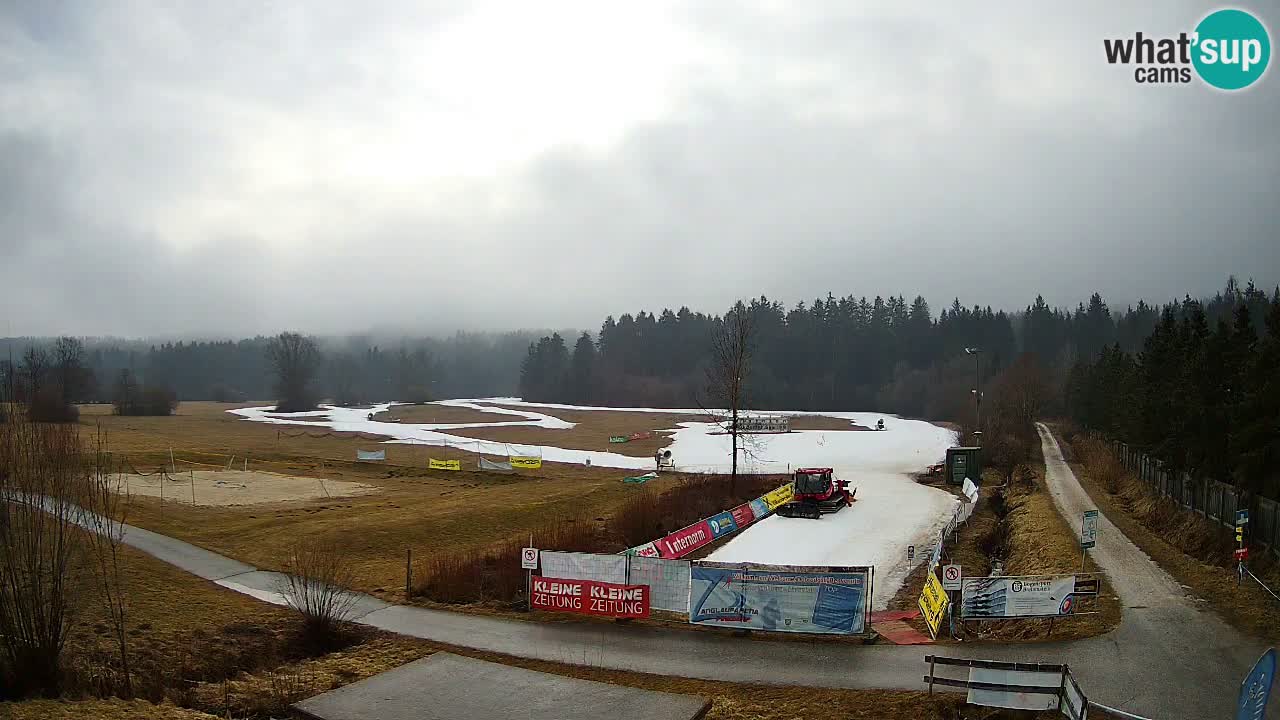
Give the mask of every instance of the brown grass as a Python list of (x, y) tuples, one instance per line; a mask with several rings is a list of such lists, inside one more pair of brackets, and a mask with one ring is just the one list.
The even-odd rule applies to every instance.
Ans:
[(521, 419), (513, 416), (480, 411), (469, 408), (449, 406), (429, 403), (421, 405), (396, 405), (385, 411), (374, 416), (374, 420), (383, 422), (396, 421), (404, 423), (423, 423), (427, 424), (448, 423), (511, 422)]
[[(984, 473), (985, 484), (979, 506), (944, 555), (944, 562), (960, 563), (966, 576), (986, 576), (998, 561), (1005, 575), (1072, 574), (1080, 571), (1080, 553), (1078, 541), (1058, 511), (1043, 483), (1043, 461), (1037, 468), (1023, 467), (1015, 473), (1016, 481), (1004, 489), (998, 483), (999, 472)], [(1075, 617), (1054, 620), (1051, 634), (1048, 620), (1033, 620), (970, 622), (965, 642), (984, 641), (999, 642), (1057, 640), (1091, 637), (1107, 632), (1119, 624), (1122, 612), (1119, 600), (1104, 576), (1097, 599), (1082, 599)], [(927, 569), (922, 566), (914, 571), (889, 605), (891, 609), (914, 609)], [(921, 619), (911, 623), (923, 632), (927, 632)]]
[[(1075, 437), (1073, 468), (1085, 489), (1098, 507), (1128, 538), (1175, 579), (1209, 604), (1227, 622), (1243, 632), (1273, 643), (1280, 643), (1280, 605), (1250, 578), (1238, 584), (1232, 552), (1234, 542), (1229, 530), (1182, 509), (1171, 500), (1159, 496), (1131, 472), (1124, 471), (1111, 492), (1099, 477), (1107, 478), (1108, 467), (1119, 462), (1104, 444), (1080, 434)], [(1280, 588), (1280, 572), (1275, 561), (1258, 549), (1249, 559), (1250, 569), (1272, 588)]]
[[(441, 650), (543, 672), (658, 691), (691, 694), (712, 700), (711, 720), (779, 720), (802, 717), (926, 720), (1049, 718), (1055, 714), (1020, 714), (965, 705), (960, 694), (875, 690), (844, 690), (713, 682), (524, 659), (455, 647), (371, 631), (356, 638), (358, 644), (322, 656), (291, 659), (269, 652), (264, 659), (250, 657), (256, 644), (229, 665), (244, 670), (200, 677), (163, 674), (168, 698), (159, 704), (141, 700), (94, 699), (40, 700), (0, 704), (0, 718), (19, 720), (88, 718), (158, 720), (207, 720), (230, 711), (233, 717), (282, 717), (288, 703), (365, 678)], [(185, 573), (141, 553), (130, 551), (127, 566), (132, 599), (135, 654), (149, 670), (184, 667), (193, 653), (229, 652), (246, 641), (245, 629), (289, 628), (288, 611), (256, 601)], [(68, 648), (73, 655), (85, 652), (84, 637)]]
[[(548, 463), (541, 469), (509, 473), (428, 471), (424, 466), (428, 457), (456, 457), (472, 468), (473, 454), (404, 445), (386, 445), (387, 464), (352, 462), (356, 447), (372, 447), (369, 441), (346, 437), (276, 439), (276, 428), (238, 419), (224, 411), (234, 404), (184, 403), (173, 417), (118, 417), (86, 413), (85, 423), (101, 422), (113, 452), (126, 456), (144, 472), (168, 463), (168, 449), (172, 444), (179, 469), (191, 462), (224, 467), (229, 456), (250, 457), (250, 469), (376, 485), (380, 492), (367, 496), (242, 507), (194, 507), (167, 502), (162, 509), (157, 498), (134, 497), (129, 512), (131, 522), (264, 568), (280, 569), (288, 548), (296, 540), (342, 539), (353, 556), (357, 588), (390, 599), (403, 599), (405, 550), (411, 548), (416, 559), (486, 548), (537, 529), (553, 519), (565, 517), (605, 517), (642, 488), (620, 482), (626, 471)], [(646, 485), (662, 489), (677, 482), (665, 475)]]
[[(704, 416), (689, 414), (672, 414), (614, 411), (578, 411), (510, 406), (514, 409), (526, 409), (554, 416), (567, 422), (577, 423), (572, 429), (562, 430), (532, 427), (471, 428), (449, 431), (460, 436), (518, 444), (552, 444), (566, 448), (615, 453), (636, 457), (652, 457), (655, 451), (670, 444), (670, 436), (662, 431), (678, 429), (679, 423), (705, 421)], [(622, 443), (609, 443), (609, 436), (628, 435), (638, 432), (652, 432), (654, 437)]]

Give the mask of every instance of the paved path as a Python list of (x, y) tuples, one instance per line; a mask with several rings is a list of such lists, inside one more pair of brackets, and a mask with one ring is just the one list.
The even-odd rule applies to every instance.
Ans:
[[(358, 622), (381, 629), (463, 647), (572, 664), (712, 680), (852, 688), (921, 689), (926, 648), (748, 640), (715, 633), (598, 623), (541, 623), (486, 617), (389, 604), (365, 595), (356, 612)], [(1104, 636), (1071, 642), (960, 646), (943, 649), (944, 654), (1002, 660), (1068, 663), (1090, 699), (1157, 718), (1230, 718), (1240, 682), (1264, 647), (1206, 612), (1199, 611), (1182, 589), (1103, 517), (1092, 560), (1107, 571), (1126, 608), (1121, 628)], [(130, 527), (125, 534), (126, 543), (197, 575), (270, 602), (281, 603), (279, 574), (262, 571), (162, 535)], [(1055, 439), (1040, 425), (1049, 489), (1069, 523), (1077, 526), (1081, 511), (1093, 506), (1063, 458)]]

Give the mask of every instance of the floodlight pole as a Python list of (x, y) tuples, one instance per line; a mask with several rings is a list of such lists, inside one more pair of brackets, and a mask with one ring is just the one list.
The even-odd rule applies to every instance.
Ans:
[(973, 347), (966, 347), (964, 352), (973, 356), (975, 361), (975, 385), (974, 389), (975, 403), (975, 419), (976, 425), (975, 442), (980, 445), (981, 439), (981, 398), (980, 355), (983, 351), (979, 348)]

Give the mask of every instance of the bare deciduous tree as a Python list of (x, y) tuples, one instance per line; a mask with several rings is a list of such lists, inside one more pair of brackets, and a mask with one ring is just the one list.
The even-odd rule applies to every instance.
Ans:
[(727, 418), (718, 419), (730, 435), (732, 453), (730, 486), (731, 492), (735, 492), (738, 472), (738, 456), (742, 438), (739, 421), (740, 415), (747, 405), (746, 390), (750, 375), (754, 331), (752, 319), (744, 303), (739, 301), (722, 319), (712, 339), (709, 363), (706, 369), (706, 399), (709, 406), (727, 412)]
[(310, 410), (315, 406), (315, 399), (311, 386), (321, 362), (321, 355), (315, 340), (294, 332), (283, 332), (269, 342), (267, 353), (276, 373), (278, 398), (277, 411), (292, 412)]
[(332, 639), (349, 618), (357, 598), (349, 589), (353, 584), (353, 569), (348, 554), (339, 543), (331, 541), (307, 541), (295, 543), (286, 561), (284, 586), (282, 592), (289, 606), (302, 616), (307, 635), (313, 640), (324, 642)]

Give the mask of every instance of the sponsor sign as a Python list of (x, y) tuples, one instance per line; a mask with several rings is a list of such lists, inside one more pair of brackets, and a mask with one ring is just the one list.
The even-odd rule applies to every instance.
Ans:
[(522, 569), (531, 570), (537, 569), (538, 563), (539, 549), (530, 547), (528, 548), (522, 548), (521, 555), (521, 565)]
[(1243, 560), (1247, 559), (1249, 551), (1248, 547), (1243, 547), (1237, 549), (1233, 551), (1233, 557), (1238, 560)]
[(629, 438), (626, 436), (609, 436), (609, 443), (625, 443), (629, 441)]
[(587, 580), (571, 580), (543, 577), (536, 577), (532, 579), (531, 609), (621, 618), (647, 618), (650, 612), (648, 587), (640, 585), (627, 585)]
[(794, 492), (793, 485), (789, 483), (766, 494), (761, 498), (771, 511), (791, 501), (794, 496)]
[(859, 634), (866, 631), (866, 605), (871, 569), (864, 567), (828, 567), (778, 566), (716, 563), (696, 563), (692, 566), (690, 593), (690, 623), (704, 625), (785, 632), (832, 634)]
[(1099, 512), (1096, 510), (1088, 510), (1083, 513), (1081, 540), (1082, 548), (1087, 549), (1095, 547), (1098, 530), (1098, 522)]
[(961, 617), (968, 619), (1032, 617), (1053, 617), (1071, 614), (1074, 608), (1074, 590), (1077, 579), (1073, 576), (1025, 576), (1019, 577), (963, 578), (962, 585)]
[(741, 529), (752, 523), (757, 518), (754, 513), (750, 504), (744, 504), (734, 508), (730, 512), (735, 523)]
[(649, 542), (637, 547), (629, 549), (624, 552), (625, 555), (643, 557), (654, 558), (659, 557), (659, 552), (654, 542)]
[(768, 515), (772, 511), (762, 497), (749, 502), (752, 513), (756, 519), (761, 519)]
[(1238, 699), (1236, 720), (1263, 720), (1276, 669), (1277, 662), (1275, 648), (1270, 648), (1261, 656), (1243, 682)]
[(707, 521), (704, 520), (670, 534), (656, 541), (660, 556), (664, 558), (679, 558), (713, 541), (714, 534)]
[(731, 533), (735, 532), (738, 528), (731, 512), (723, 512), (708, 519), (707, 523), (710, 527), (714, 537), (718, 538)]
[(542, 457), (516, 456), (509, 456), (510, 465), (515, 468), (537, 469), (542, 467)]
[(358, 449), (356, 453), (358, 461), (385, 461), (385, 450), (367, 451)]
[(925, 582), (918, 600), (918, 606), (927, 625), (932, 637), (936, 638), (943, 617), (950, 602), (949, 596), (933, 572), (928, 572), (926, 576)]
[(430, 458), (429, 461), (429, 469), (446, 470), (461, 470), (461, 464), (460, 460), (441, 460)]
[(943, 567), (942, 574), (942, 585), (944, 589), (949, 591), (961, 589), (962, 569), (960, 565), (951, 564)]

